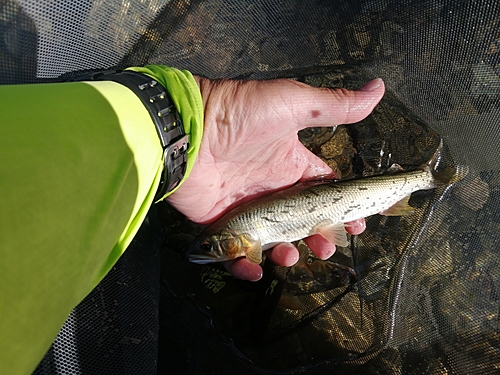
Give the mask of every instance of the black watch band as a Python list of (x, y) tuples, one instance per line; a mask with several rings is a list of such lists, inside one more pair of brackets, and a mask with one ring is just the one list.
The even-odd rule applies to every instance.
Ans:
[(108, 70), (75, 77), (70, 79), (70, 81), (113, 81), (124, 85), (134, 92), (141, 100), (147, 109), (155, 125), (160, 140), (164, 155), (164, 167), (158, 190), (154, 199), (156, 201), (162, 198), (168, 192), (173, 190), (181, 181), (185, 174), (187, 166), (187, 151), (189, 147), (189, 136), (185, 134), (181, 118), (170, 96), (167, 91), (159, 82), (144, 74), (128, 70), (124, 71)]

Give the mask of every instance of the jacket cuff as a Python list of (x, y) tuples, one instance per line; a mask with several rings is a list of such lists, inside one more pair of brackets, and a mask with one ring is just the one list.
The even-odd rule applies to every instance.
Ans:
[(132, 67), (127, 69), (147, 75), (156, 80), (166, 88), (174, 103), (181, 117), (185, 132), (190, 137), (190, 146), (188, 150), (187, 167), (184, 177), (177, 187), (163, 196), (160, 200), (175, 192), (189, 176), (198, 154), (203, 133), (204, 117), (204, 112), (203, 103), (200, 90), (191, 73), (186, 70), (180, 70), (162, 65), (149, 65), (144, 67)]

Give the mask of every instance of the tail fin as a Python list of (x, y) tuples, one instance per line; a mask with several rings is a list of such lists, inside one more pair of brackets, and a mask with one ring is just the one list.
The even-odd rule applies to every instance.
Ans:
[[(450, 167), (451, 173), (452, 171), (451, 176), (446, 176), (446, 180), (444, 183), (448, 185), (450, 185), (463, 179), (468, 174), (469, 170), (468, 166), (461, 165), (457, 165), (455, 169), (451, 168)], [(435, 177), (440, 181), (439, 177), (445, 177), (444, 175), (440, 174), (440, 171), (435, 174), (439, 176)], [(446, 169), (443, 171), (442, 172), (446, 171)]]
[(468, 174), (469, 168), (463, 165), (459, 165), (455, 167), (447, 166), (443, 168), (438, 168), (441, 161), (443, 146), (443, 140), (441, 139), (440, 143), (436, 151), (425, 167), (425, 169), (430, 171), (437, 185), (450, 185), (456, 182), (461, 180)]

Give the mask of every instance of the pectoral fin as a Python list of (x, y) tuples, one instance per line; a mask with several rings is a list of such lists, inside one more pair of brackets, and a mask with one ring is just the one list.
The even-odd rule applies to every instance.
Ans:
[(246, 257), (250, 262), (258, 264), (262, 263), (262, 248), (260, 240), (256, 240), (252, 238), (248, 235), (242, 235), (243, 245)]
[(386, 210), (383, 211), (379, 213), (380, 215), (389, 216), (400, 216), (409, 215), (414, 213), (414, 210), (408, 203), (410, 196), (407, 196)]
[(343, 223), (338, 223), (336, 224), (324, 222), (317, 225), (313, 232), (321, 235), (331, 242), (339, 246), (344, 247), (348, 246), (349, 243), (347, 237), (346, 231)]

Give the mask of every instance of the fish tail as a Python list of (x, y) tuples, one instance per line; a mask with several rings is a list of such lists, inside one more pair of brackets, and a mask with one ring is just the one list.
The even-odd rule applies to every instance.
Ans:
[(441, 167), (443, 146), (443, 140), (441, 139), (440, 143), (436, 151), (424, 168), (431, 173), (435, 186), (450, 185), (461, 180), (468, 174), (469, 168), (464, 165), (460, 165), (453, 167), (449, 166)]

